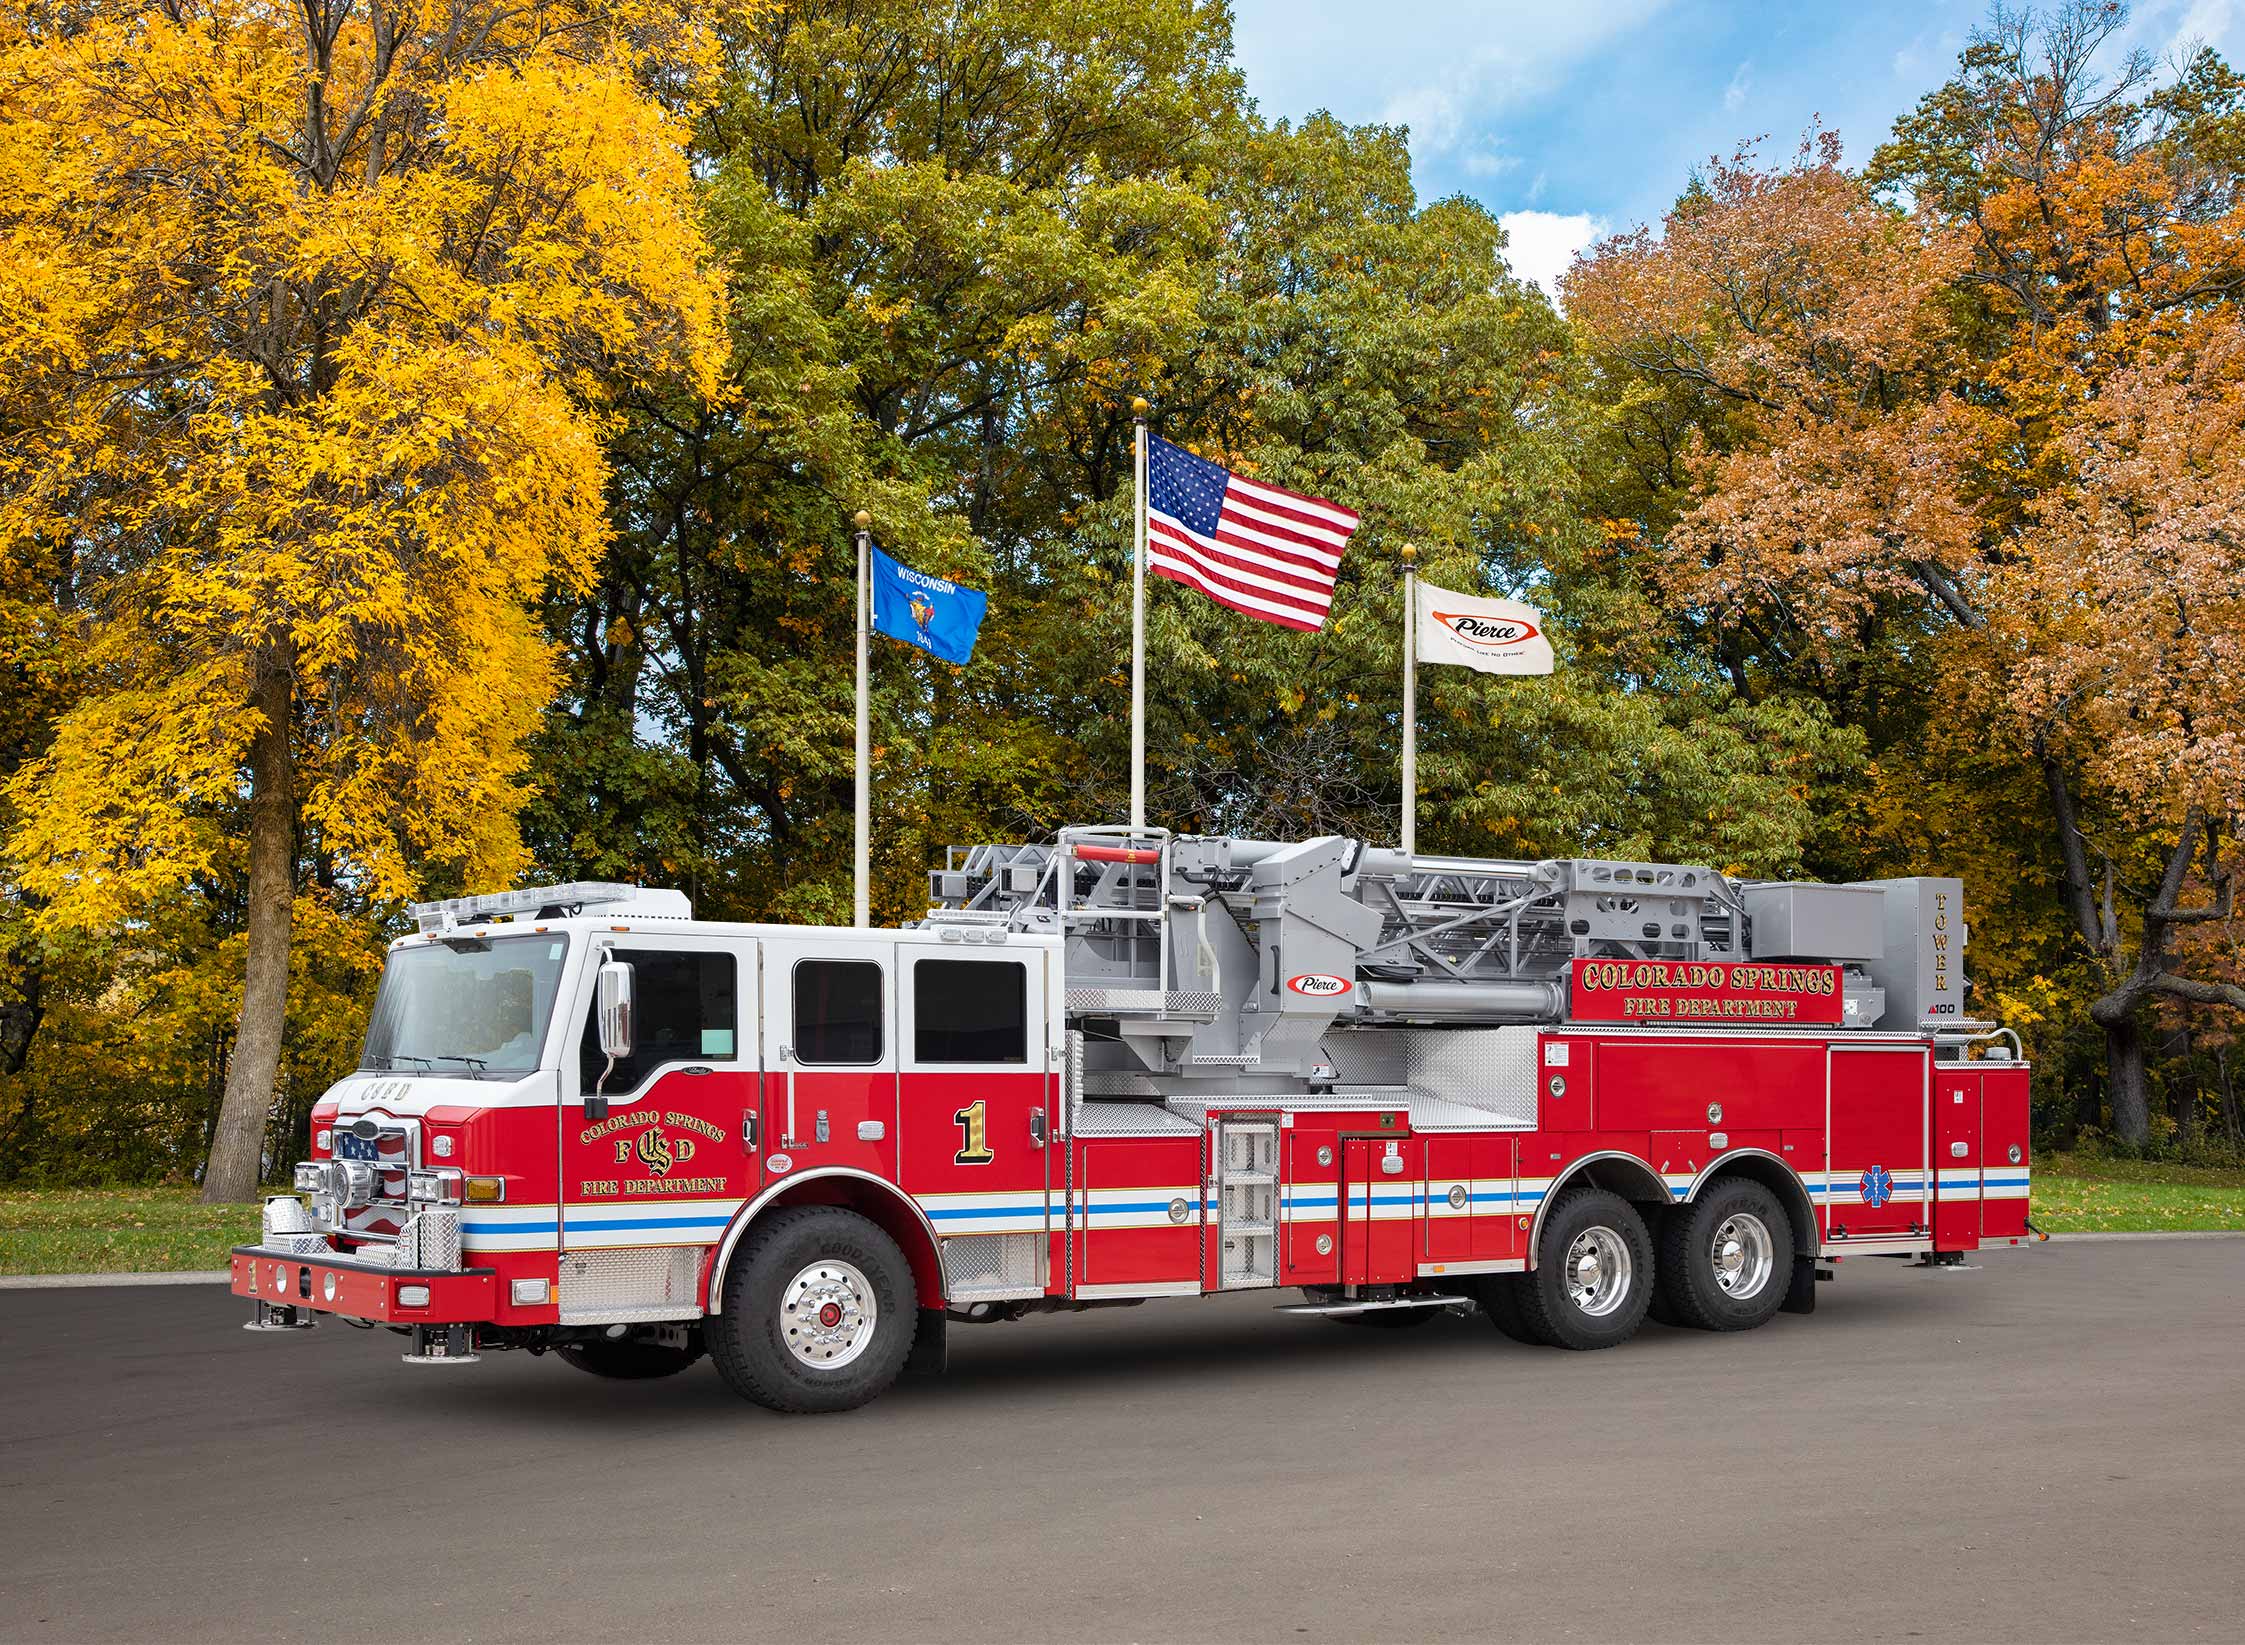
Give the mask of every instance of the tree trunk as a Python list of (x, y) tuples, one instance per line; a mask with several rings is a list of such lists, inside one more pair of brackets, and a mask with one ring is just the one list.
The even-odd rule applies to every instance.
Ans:
[(2139, 1025), (2132, 1016), (2106, 1025), (2107, 1041), (2108, 1093), (2115, 1132), (2123, 1142), (2140, 1147), (2148, 1140), (2148, 1105), (2145, 1050)]
[(250, 745), (248, 942), (243, 999), (234, 1049), (203, 1183), (204, 1202), (236, 1202), (256, 1199), (263, 1172), (263, 1143), (272, 1106), (285, 1023), (294, 890), (296, 805), (291, 737), (291, 678), (285, 659), (269, 656), (261, 660), (251, 705), (263, 720)]
[(2241, 1126), (2239, 1107), (2230, 1072), (2227, 1046), (2217, 1048), (2216, 1063), (2220, 1096), (2221, 1115), (2229, 1143), (2234, 1152), (2245, 1139), (2245, 1126)]

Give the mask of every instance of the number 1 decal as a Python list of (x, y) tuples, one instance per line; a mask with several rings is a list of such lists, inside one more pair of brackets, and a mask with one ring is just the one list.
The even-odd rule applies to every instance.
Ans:
[(986, 1113), (985, 1101), (979, 1099), (955, 1112), (954, 1121), (961, 1131), (961, 1146), (954, 1156), (954, 1165), (984, 1165), (992, 1162), (994, 1155), (987, 1142)]

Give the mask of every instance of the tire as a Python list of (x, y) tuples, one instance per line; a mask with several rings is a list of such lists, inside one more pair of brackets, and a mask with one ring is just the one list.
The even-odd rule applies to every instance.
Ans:
[(1519, 1295), (1527, 1276), (1518, 1274), (1499, 1274), (1484, 1276), (1477, 1296), (1483, 1312), (1502, 1335), (1516, 1342), (1532, 1346), (1549, 1345), (1530, 1328), (1523, 1315)]
[(1689, 1206), (1679, 1207), (1668, 1217), (1661, 1241), (1659, 1275), (1665, 1305), (1679, 1324), (1705, 1330), (1734, 1331), (1756, 1328), (1770, 1320), (1784, 1305), (1791, 1279), (1794, 1254), (1792, 1221), (1772, 1191), (1750, 1178), (1734, 1177), (1718, 1182)]
[(1661, 1271), (1650, 1293), (1647, 1318), (1650, 1322), (1669, 1327), (1682, 1327), (1684, 1322), (1676, 1313), (1668, 1297), (1665, 1260), (1661, 1255), (1665, 1250), (1664, 1239), (1666, 1227), (1678, 1218), (1680, 1212), (1673, 1208), (1661, 1208), (1647, 1218), (1648, 1231)]
[(588, 1341), (560, 1345), (554, 1352), (563, 1362), (580, 1371), (602, 1378), (617, 1380), (651, 1380), (679, 1374), (700, 1360), (706, 1351), (698, 1329), (689, 1333), (689, 1345), (682, 1348), (629, 1339)]
[(917, 1298), (910, 1266), (894, 1241), (871, 1221), (845, 1209), (819, 1206), (783, 1210), (768, 1217), (747, 1235), (728, 1269), (720, 1313), (707, 1319), (704, 1328), (712, 1357), (725, 1383), (744, 1398), (772, 1410), (791, 1413), (837, 1412), (865, 1405), (893, 1384), (910, 1355), (918, 1323)]
[(1551, 1210), (1540, 1236), (1537, 1265), (1517, 1291), (1523, 1323), (1543, 1343), (1583, 1352), (1617, 1346), (1634, 1335), (1648, 1312), (1654, 1280), (1654, 1253), (1643, 1219), (1630, 1202), (1604, 1189), (1584, 1188), (1568, 1191)]

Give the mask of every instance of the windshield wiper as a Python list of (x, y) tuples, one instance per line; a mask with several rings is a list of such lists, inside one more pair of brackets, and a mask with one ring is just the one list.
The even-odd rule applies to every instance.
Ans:
[(488, 1066), (486, 1059), (460, 1054), (439, 1054), (431, 1061), (455, 1061), (463, 1064), (479, 1073)]
[(425, 1068), (433, 1066), (433, 1059), (426, 1057), (400, 1053), (394, 1053), (386, 1059), (373, 1063), (372, 1067), (381, 1070), (393, 1070), (402, 1062), (415, 1063)]

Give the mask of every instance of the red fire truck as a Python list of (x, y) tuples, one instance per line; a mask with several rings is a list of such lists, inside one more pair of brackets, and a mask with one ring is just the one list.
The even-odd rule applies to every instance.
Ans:
[(1727, 1331), (1813, 1308), (1816, 1282), (1857, 1256), (1939, 1263), (2028, 1239), (2028, 1073), (2009, 1034), (1966, 1014), (1962, 886), (1936, 877), (1841, 885), (1743, 882), (1696, 865), (1565, 859), (1523, 862), (1413, 856), (1340, 837), (1278, 842), (1083, 827), (1047, 843), (955, 849), (930, 877), (929, 916), (900, 930), (705, 923), (678, 892), (579, 882), (425, 905), (389, 955), (359, 1069), (320, 1101), (294, 1194), (268, 1200), (259, 1242), (233, 1252), (231, 1289), (254, 1305), (250, 1329), (284, 1332), (334, 1316), (403, 1333), (410, 1363), (456, 1365), (519, 1348), (610, 1378), (662, 1377), (707, 1356), (738, 1393), (780, 1411), (860, 1406), (908, 1367), (939, 1367), (951, 1324), (1255, 1288), (1295, 1295), (1290, 1311), (1389, 1326), (1476, 1308), (1512, 1338), (1578, 1350), (1621, 1344), (1646, 1318)]

